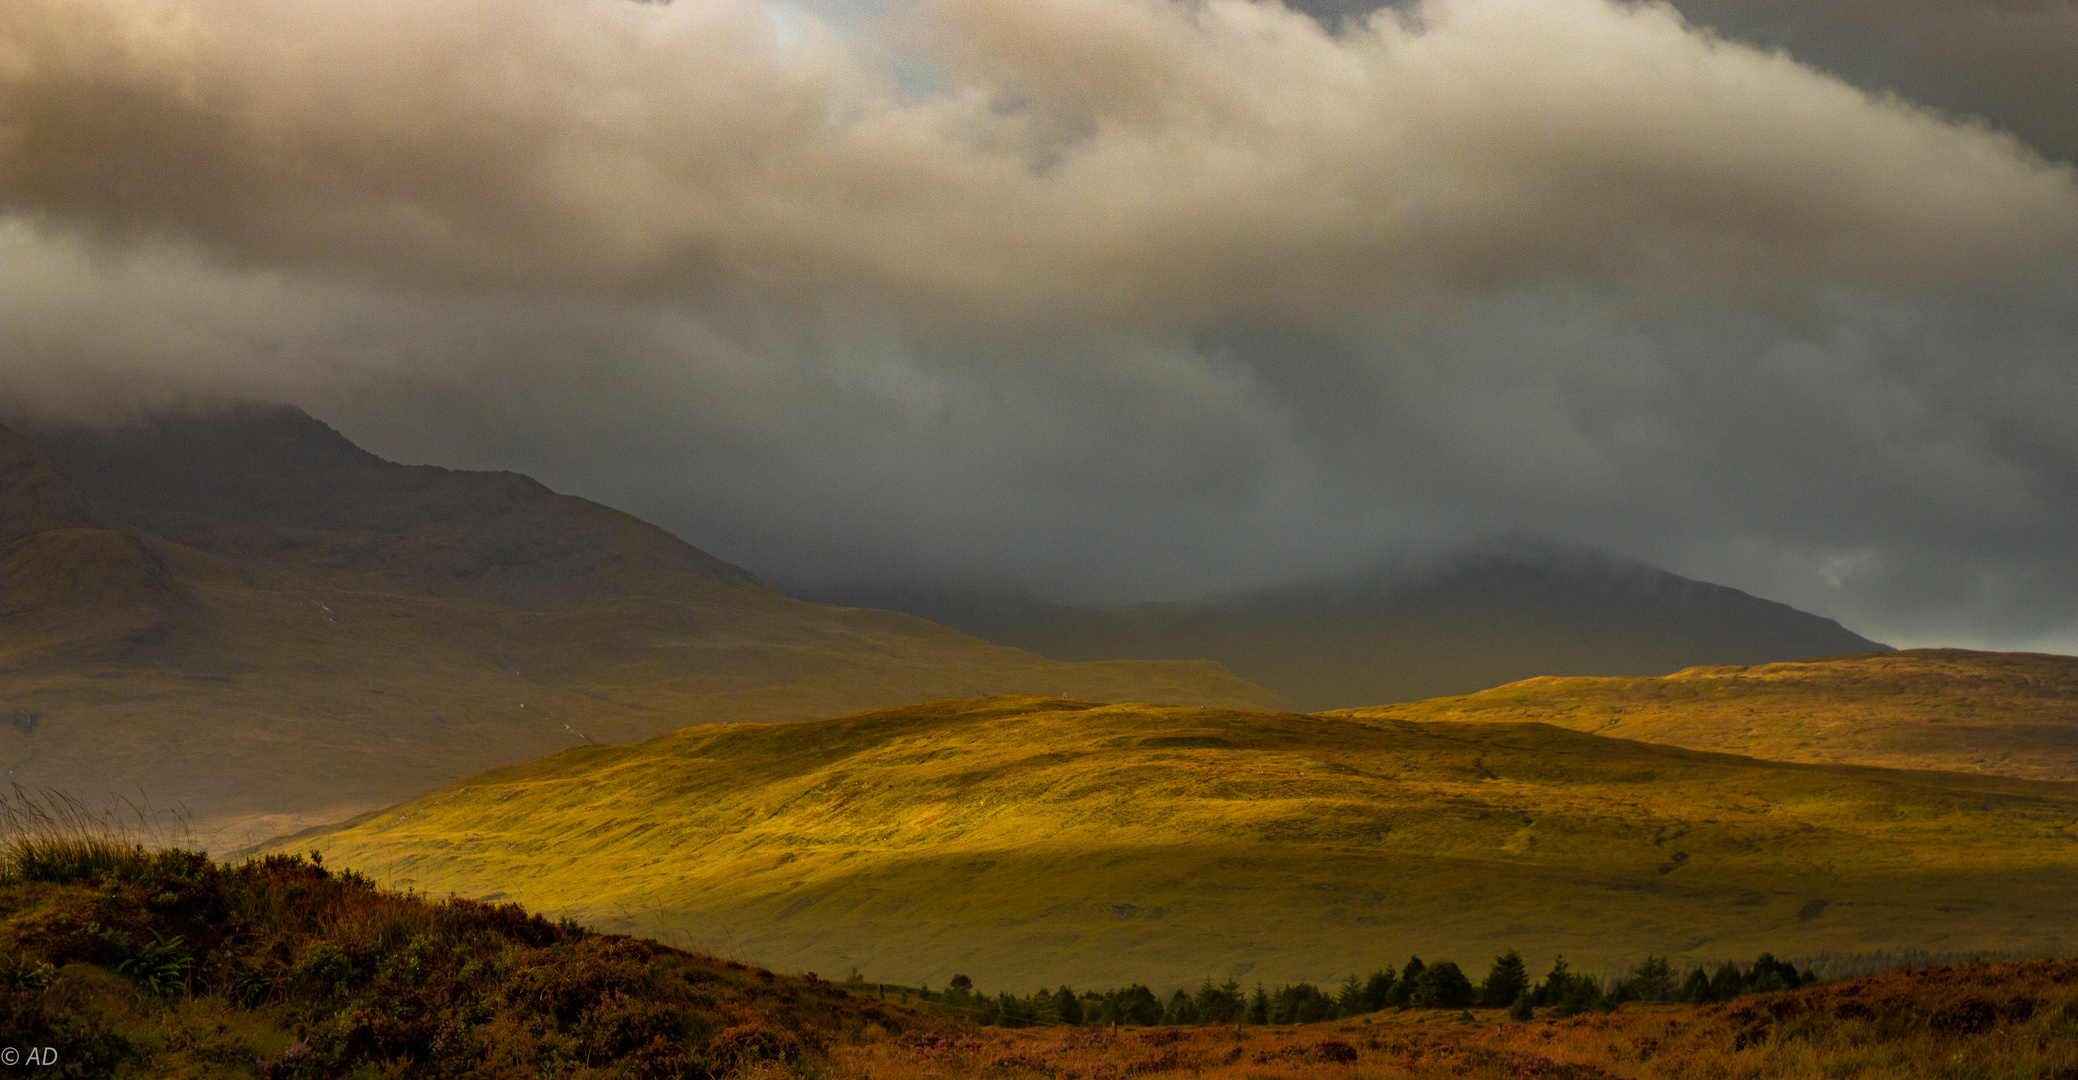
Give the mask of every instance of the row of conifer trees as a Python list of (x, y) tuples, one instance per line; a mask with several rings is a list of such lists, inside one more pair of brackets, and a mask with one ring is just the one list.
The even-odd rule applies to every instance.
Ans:
[(1764, 953), (1745, 969), (1728, 962), (1714, 969), (1694, 968), (1681, 977), (1665, 957), (1651, 955), (1626, 978), (1605, 980), (1575, 972), (1561, 956), (1542, 980), (1533, 982), (1519, 953), (1512, 949), (1494, 958), (1485, 978), (1475, 985), (1453, 960), (1429, 964), (1414, 956), (1397, 973), (1381, 967), (1366, 979), (1353, 975), (1332, 991), (1302, 981), (1270, 990), (1259, 983), (1248, 993), (1232, 978), (1217, 986), (1208, 977), (1195, 994), (1178, 988), (1166, 1002), (1144, 984), (1103, 991), (1042, 988), (1029, 995), (979, 993), (966, 975), (956, 975), (944, 992), (923, 994), (963, 1010), (977, 1023), (1011, 1027), (1063, 1024), (1185, 1025), (1310, 1023), (1396, 1008), (1451, 1009), (1506, 1008), (1513, 1019), (1530, 1019), (1541, 1009), (1551, 1017), (1612, 1010), (1625, 1001), (1716, 1002), (1746, 994), (1798, 988), (1818, 981), (1814, 974)]

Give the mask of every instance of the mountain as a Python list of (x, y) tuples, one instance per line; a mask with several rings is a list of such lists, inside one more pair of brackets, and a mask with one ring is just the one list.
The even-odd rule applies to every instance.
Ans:
[(1308, 712), (1463, 694), (1538, 675), (1658, 675), (1701, 664), (1754, 664), (1887, 648), (1820, 616), (1628, 560), (1586, 553), (1518, 552), (1469, 554), (1417, 573), (1375, 569), (1332, 584), (1189, 603), (1150, 603), (1100, 609), (1054, 604), (1014, 592), (929, 587), (827, 593), (819, 598), (904, 611), (977, 636), (1063, 660), (1207, 658), (1288, 698)]
[(1688, 963), (1751, 956), (1925, 951), (2066, 952), (2078, 945), (2068, 917), (2078, 784), (1854, 767), (1787, 764), (1588, 735), (1543, 724), (1398, 720), (999, 697), (935, 702), (810, 724), (706, 726), (624, 746), (574, 748), (472, 779), (348, 824), (284, 841), (395, 886), (524, 903), (606, 928), (665, 934), (788, 969), (846, 970), (937, 985), (959, 972), (986, 986), (1197, 984), (1200, 977), (1332, 981), (1410, 952), (1476, 963), (1513, 946), (1541, 966), (1557, 951), (1588, 970), (1608, 970), (1654, 951)]
[(0, 760), (9, 781), (67, 789), (97, 800), (108, 791), (187, 819), (202, 844), (231, 846), (397, 802), (493, 766), (534, 758), (570, 744), (636, 740), (704, 721), (798, 721), (937, 697), (1012, 692), (1275, 708), (1288, 703), (1206, 661), (1063, 663), (988, 643), (907, 615), (799, 602), (642, 520), (515, 476), (385, 462), (293, 407), (239, 406), (152, 417), (113, 427), (43, 425), (0, 432)]
[(0, 663), (11, 666), (40, 661), (73, 662), (124, 658), (202, 645), (209, 635), (190, 597), (175, 580), (163, 556), (138, 537), (118, 529), (101, 509), (64, 479), (37, 448), (12, 430), (0, 428), (0, 627)]
[(1460, 697), (1347, 711), (1347, 715), (1383, 719), (1545, 723), (1607, 736), (1797, 762), (1858, 764), (1996, 774), (2043, 780), (2078, 781), (2078, 656), (1929, 649), (1833, 657), (1796, 663), (1692, 668), (1658, 678), (1536, 678)]

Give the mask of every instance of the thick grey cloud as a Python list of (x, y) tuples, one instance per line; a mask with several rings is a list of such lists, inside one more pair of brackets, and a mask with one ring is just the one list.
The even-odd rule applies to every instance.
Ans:
[(2078, 647), (2078, 399), (2073, 175), (2008, 135), (1864, 92), (1808, 65), (1699, 33), (1666, 8), (1577, 0), (1450, 0), (1345, 25), (1337, 35), (1277, 5), (1099, 0), (940, 0), (835, 31), (733, 0), (663, 7), (590, 0), (455, 4), (26, 0), (0, 10), (0, 365), (17, 408), (109, 413), (174, 397), (230, 394), (296, 401), (392, 457), (521, 470), (647, 516), (780, 582), (819, 587), (874, 578), (1008, 581), (1079, 599), (1191, 595), (1327, 575), (1376, 556), (1513, 534), (1589, 543), (1818, 610), (1886, 641)]

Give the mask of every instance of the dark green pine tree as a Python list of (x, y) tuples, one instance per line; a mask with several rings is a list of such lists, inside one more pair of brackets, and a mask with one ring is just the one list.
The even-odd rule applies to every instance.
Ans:
[(1530, 986), (1525, 963), (1517, 950), (1511, 949), (1495, 957), (1480, 990), (1480, 1004), (1490, 1008), (1504, 1008), (1512, 1005)]
[(1474, 1003), (1475, 993), (1473, 985), (1454, 961), (1442, 961), (1425, 968), (1418, 977), (1416, 986), (1410, 997), (1410, 1002), (1419, 1008), (1465, 1008)]
[(1261, 1025), (1270, 1023), (1271, 1001), (1263, 985), (1259, 982), (1249, 1000), (1247, 1011), (1247, 1021), (1251, 1024)]
[(1404, 1008), (1409, 1006), (1411, 997), (1425, 966), (1418, 956), (1412, 956), (1390, 989), (1388, 1004), (1394, 1007)]
[(1733, 963), (1726, 962), (1711, 976), (1710, 983), (1712, 1000), (1722, 1002), (1731, 1000), (1739, 995), (1744, 988), (1744, 978)]
[(1084, 1016), (1080, 1000), (1069, 987), (1062, 985), (1054, 995), (1055, 1012), (1059, 1020), (1065, 1025), (1078, 1026), (1083, 1023)]
[(1365, 1005), (1363, 984), (1353, 972), (1341, 986), (1336, 997), (1337, 1015), (1342, 1018), (1354, 1017), (1368, 1011)]
[(1639, 966), (1624, 986), (1630, 997), (1645, 1001), (1664, 1001), (1672, 997), (1676, 988), (1672, 968), (1666, 957), (1648, 953), (1647, 957)]
[(1161, 1023), (1164, 1010), (1158, 997), (1145, 985), (1135, 983), (1119, 995), (1122, 1016), (1124, 1023), (1151, 1026)]
[(1561, 954), (1555, 957), (1553, 966), (1543, 982), (1537, 985), (1533, 992), (1533, 1003), (1537, 1005), (1551, 1005), (1564, 995), (1571, 985), (1572, 976), (1567, 963)]
[(1366, 1011), (1376, 1011), (1385, 1007), (1389, 1004), (1390, 993), (1395, 981), (1394, 976), (1381, 968), (1373, 973), (1364, 985), (1364, 999)]
[(1199, 1012), (1190, 994), (1179, 988), (1174, 994), (1162, 1019), (1162, 1024), (1174, 1026), (1198, 1024)]
[(1677, 994), (1677, 1000), (1687, 1003), (1698, 1004), (1713, 1001), (1709, 973), (1698, 967), (1689, 973)]
[(1756, 960), (1747, 974), (1746, 985), (1749, 992), (1760, 993), (1796, 989), (1801, 981), (1797, 970), (1793, 964), (1776, 960), (1772, 953), (1763, 953)]

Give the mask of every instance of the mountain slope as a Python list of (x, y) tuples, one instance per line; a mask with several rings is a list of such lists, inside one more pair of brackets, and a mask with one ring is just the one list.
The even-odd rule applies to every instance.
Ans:
[(2040, 654), (1992, 653), (1942, 649), (1879, 653), (1757, 666), (1692, 668), (1659, 678), (1536, 678), (1456, 698), (1346, 711), (1357, 717), (1475, 722), (1537, 722), (1609, 736), (1788, 761), (1993, 773), (2033, 779), (2078, 781), (2078, 658)]
[(5, 524), (20, 536), (0, 556), (0, 719), (0, 763), (11, 781), (186, 807), (202, 844), (231, 847), (402, 800), (470, 774), (586, 741), (629, 741), (705, 721), (800, 720), (942, 696), (1013, 692), (1278, 707), (1282, 699), (1207, 662), (1067, 664), (987, 643), (904, 614), (806, 604), (630, 515), (553, 492), (524, 477), (385, 463), (294, 408), (243, 407), (153, 419), (120, 429), (42, 428), (34, 432), (47, 457), (10, 431), (5, 435)]
[(42, 662), (74, 663), (116, 659), (165, 660), (177, 655), (196, 661), (212, 644), (206, 618), (176, 580), (161, 553), (136, 535), (120, 530), (104, 512), (59, 473), (37, 448), (13, 431), (0, 426), (0, 628), (0, 665), (14, 666)]
[(1470, 555), (1420, 573), (1368, 572), (1335, 584), (1200, 602), (1082, 608), (1046, 603), (1020, 594), (956, 589), (862, 590), (825, 597), (908, 612), (985, 638), (1065, 660), (1113, 657), (1153, 659), (1205, 657), (1314, 711), (1462, 694), (1538, 675), (1657, 675), (1701, 664), (1752, 664), (1885, 648), (1826, 619), (1732, 589), (1688, 579), (1639, 563), (1604, 556), (1548, 553)]
[(664, 933), (787, 968), (861, 968), (889, 978), (941, 982), (957, 971), (988, 985), (1190, 983), (1202, 976), (1331, 980), (1415, 949), (1477, 959), (1516, 946), (1544, 964), (1555, 950), (1593, 969), (1656, 952), (1695, 962), (1771, 951), (1800, 955), (1909, 949), (2051, 951), (2078, 947), (2067, 918), (2078, 785), (1768, 762), (1580, 734), (1544, 725), (1417, 722), (999, 697), (932, 703), (804, 725), (697, 727), (629, 746), (577, 748), (494, 772), (332, 830), (290, 841), (401, 887), (512, 899), (614, 928)]

